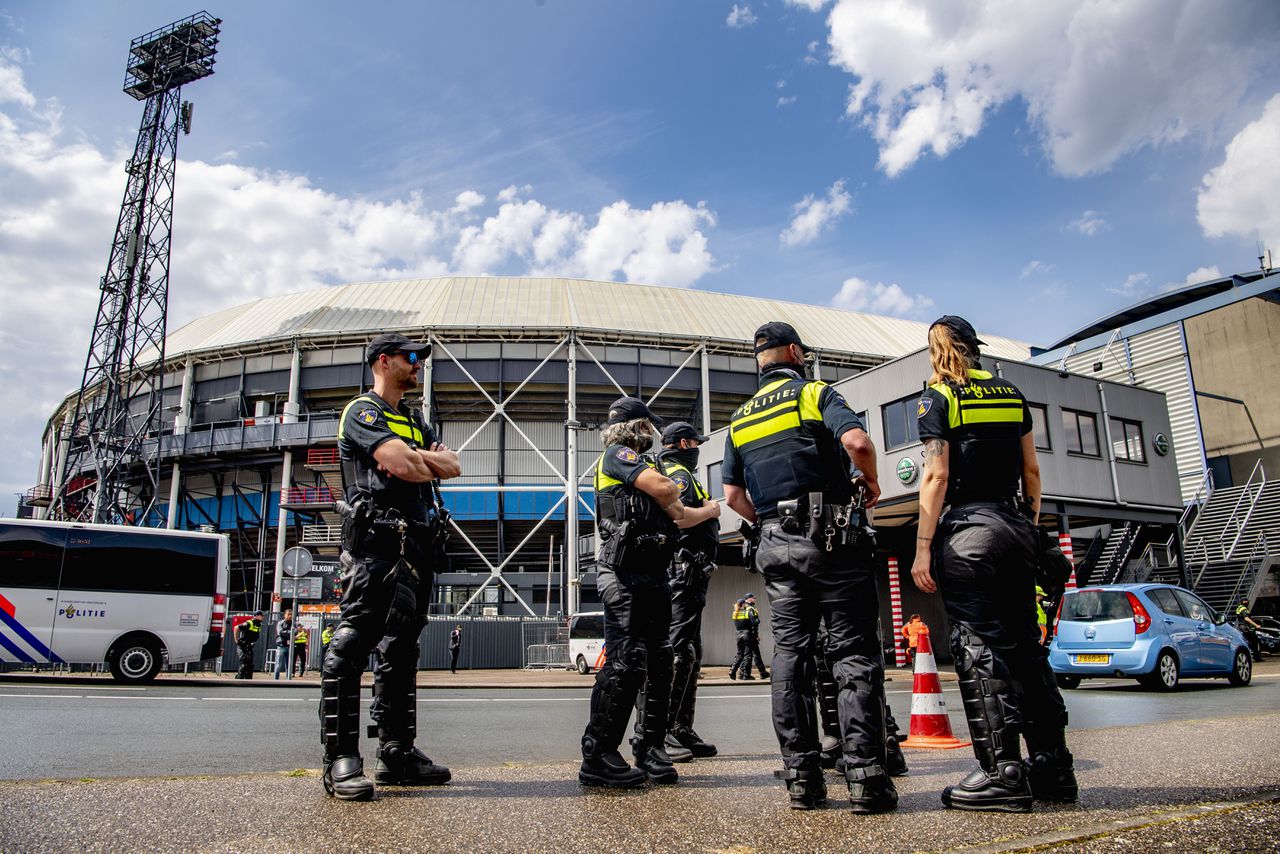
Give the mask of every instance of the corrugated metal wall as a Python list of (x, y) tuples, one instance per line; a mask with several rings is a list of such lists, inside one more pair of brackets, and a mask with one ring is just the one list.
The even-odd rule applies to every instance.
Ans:
[[(1182, 324), (1178, 322), (1127, 338), (1118, 338), (1109, 349), (1098, 348), (1073, 355), (1067, 362), (1068, 369), (1077, 373), (1122, 383), (1134, 382), (1141, 387), (1165, 393), (1169, 413), (1173, 445), (1183, 502), (1190, 500), (1201, 482), (1205, 465), (1194, 392)], [(1145, 435), (1148, 454), (1153, 436)], [(1102, 362), (1102, 370), (1094, 372), (1093, 365)]]

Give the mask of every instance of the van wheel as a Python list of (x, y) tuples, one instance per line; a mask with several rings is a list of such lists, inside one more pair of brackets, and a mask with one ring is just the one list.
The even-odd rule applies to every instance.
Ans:
[(585, 675), (590, 673), (591, 669), (584, 656), (578, 654), (576, 661), (576, 669), (580, 674)]
[(1171, 691), (1177, 687), (1180, 674), (1177, 659), (1171, 651), (1163, 650), (1159, 655), (1153, 671), (1140, 679), (1143, 684), (1150, 688), (1162, 691)]
[(1081, 680), (1079, 676), (1064, 674), (1055, 674), (1055, 678), (1059, 688), (1071, 690), (1079, 687)]
[(1228, 680), (1231, 685), (1238, 686), (1245, 686), (1250, 683), (1252, 675), (1252, 656), (1246, 648), (1241, 648), (1236, 651), (1232, 669), (1228, 675)]
[(160, 649), (154, 640), (141, 638), (123, 640), (115, 649), (110, 658), (109, 665), (114, 678), (119, 682), (136, 684), (152, 681), (158, 673), (162, 664)]

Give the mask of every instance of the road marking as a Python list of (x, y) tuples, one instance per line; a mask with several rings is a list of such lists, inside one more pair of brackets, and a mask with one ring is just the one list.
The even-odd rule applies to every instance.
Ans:
[(227, 702), (316, 702), (316, 697), (307, 697), (303, 698), (297, 697), (198, 697), (200, 698), (189, 698), (207, 701)]
[(29, 698), (61, 698), (84, 699), (84, 695), (52, 694), (35, 694), (13, 693), (0, 693), (0, 697)]

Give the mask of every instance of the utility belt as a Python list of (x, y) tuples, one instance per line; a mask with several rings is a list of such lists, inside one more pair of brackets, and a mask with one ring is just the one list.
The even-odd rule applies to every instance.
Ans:
[(982, 493), (967, 491), (956, 491), (947, 495), (945, 501), (946, 505), (953, 508), (971, 504), (992, 504), (1002, 506), (1021, 512), (1018, 496), (1014, 494), (1003, 495)]
[(408, 519), (396, 508), (377, 508), (369, 497), (360, 496), (353, 502), (337, 501), (334, 508), (342, 515), (341, 548), (354, 553), (371, 551), (396, 552), (411, 563), (418, 564), (443, 558), (448, 537), (448, 511), (438, 504), (434, 517), (426, 521)]
[(812, 492), (794, 499), (777, 502), (778, 523), (786, 533), (806, 535), (811, 541), (830, 552), (837, 546), (874, 547), (874, 529), (870, 527), (861, 497), (857, 497), (838, 503), (824, 502), (824, 493)]
[(661, 563), (666, 563), (675, 544), (674, 536), (641, 528), (635, 521), (630, 520), (620, 523), (601, 547), (598, 557), (599, 563), (610, 568), (622, 567), (628, 559), (642, 556), (653, 559)]

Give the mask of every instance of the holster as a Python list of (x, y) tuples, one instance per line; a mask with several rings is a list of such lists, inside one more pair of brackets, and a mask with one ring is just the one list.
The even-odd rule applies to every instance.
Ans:
[(823, 493), (812, 492), (795, 499), (778, 502), (777, 507), (783, 530), (795, 534), (803, 533), (813, 542), (829, 551), (836, 546), (851, 546), (865, 547), (874, 545), (873, 533), (868, 524), (865, 511), (851, 502), (837, 503), (825, 503)]
[(372, 530), (374, 514), (372, 503), (364, 498), (358, 498), (352, 503), (341, 501), (336, 502), (335, 507), (342, 516), (341, 535), (341, 548), (346, 551), (356, 552), (361, 551), (368, 542)]

